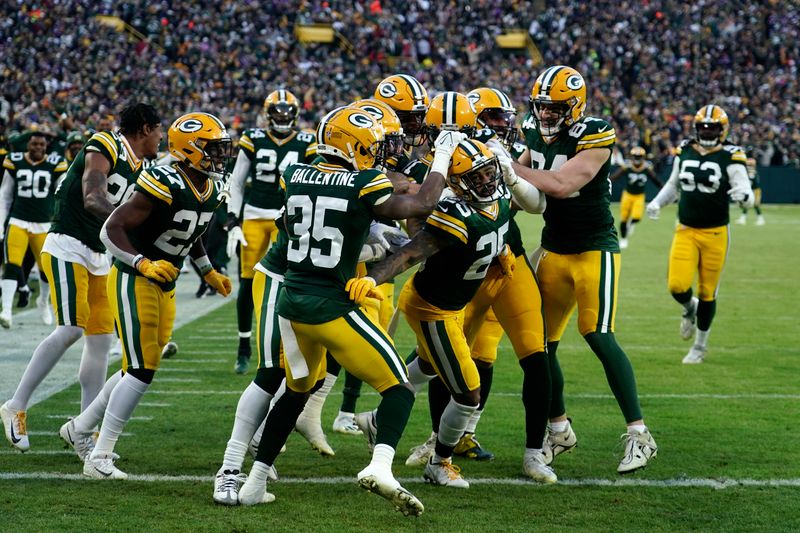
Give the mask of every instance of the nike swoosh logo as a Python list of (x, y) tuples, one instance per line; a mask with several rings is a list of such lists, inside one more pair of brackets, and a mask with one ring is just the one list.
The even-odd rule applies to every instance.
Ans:
[(10, 429), (12, 443), (15, 444), (19, 443), (22, 440), (19, 438), (17, 438), (14, 432), (13, 421), (12, 421)]
[(598, 133), (603, 133), (601, 132), (607, 131), (605, 130), (609, 127), (608, 126), (604, 126), (603, 128), (598, 130)]
[(94, 469), (95, 471), (99, 473), (105, 477), (107, 477), (111, 476), (113, 472), (105, 472), (101, 470), (95, 466)]

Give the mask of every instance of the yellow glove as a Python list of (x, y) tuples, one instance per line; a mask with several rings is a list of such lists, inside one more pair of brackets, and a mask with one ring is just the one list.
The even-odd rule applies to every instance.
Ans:
[(146, 258), (143, 258), (135, 264), (137, 270), (144, 276), (160, 283), (164, 283), (171, 282), (177, 279), (180, 271), (170, 262), (162, 259), (160, 260), (152, 261)]
[(220, 273), (213, 268), (203, 276), (203, 279), (213, 288), (224, 297), (226, 297), (231, 293), (232, 289), (230, 278)]
[(345, 286), (345, 290), (349, 292), (349, 298), (358, 305), (363, 305), (366, 301), (367, 298), (374, 298), (381, 301), (384, 299), (383, 294), (376, 290), (376, 283), (374, 279), (370, 277), (362, 277), (360, 278), (352, 278), (348, 280)]
[(501, 252), (497, 257), (500, 266), (504, 276), (510, 279), (513, 278), (513, 274), (516, 264), (516, 258), (507, 243)]

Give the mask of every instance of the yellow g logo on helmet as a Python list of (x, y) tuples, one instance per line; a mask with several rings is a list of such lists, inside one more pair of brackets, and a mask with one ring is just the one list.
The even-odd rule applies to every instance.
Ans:
[(376, 99), (368, 99), (355, 102), (350, 106), (363, 110), (372, 116), (383, 128), (385, 136), (384, 153), (380, 159), (384, 161), (389, 169), (395, 169), (400, 157), (403, 153), (405, 137), (401, 123), (395, 112), (388, 104)]

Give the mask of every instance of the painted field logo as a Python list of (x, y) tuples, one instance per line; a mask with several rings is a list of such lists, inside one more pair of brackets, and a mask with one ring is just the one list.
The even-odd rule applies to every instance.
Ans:
[(202, 122), (197, 119), (191, 118), (184, 121), (177, 126), (178, 130), (185, 133), (192, 133), (201, 130), (203, 126)]
[(362, 113), (352, 113), (348, 118), (349, 122), (358, 127), (364, 128), (368, 128), (374, 125), (374, 121), (368, 114)]
[(383, 83), (378, 86), (378, 91), (380, 95), (386, 98), (390, 98), (396, 95), (398, 91), (395, 86), (391, 83)]
[(569, 89), (574, 90), (578, 90), (584, 85), (584, 81), (580, 75), (572, 75), (566, 80), (566, 84)]

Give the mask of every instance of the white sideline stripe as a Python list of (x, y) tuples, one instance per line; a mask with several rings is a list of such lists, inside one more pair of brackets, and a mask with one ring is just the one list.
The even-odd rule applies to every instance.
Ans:
[[(589, 478), (585, 479), (560, 479), (557, 485), (576, 486), (591, 486), (606, 487), (701, 488), (705, 487), (719, 489), (738, 487), (800, 487), (800, 478), (790, 479), (740, 479), (686, 478), (657, 480), (639, 479), (604, 479)], [(44, 480), (89, 480), (81, 474), (70, 474), (55, 472), (13, 472), (9, 473), (0, 473), (0, 480), (19, 480), (23, 479)], [(178, 482), (209, 483), (213, 481), (213, 476), (128, 475), (128, 481), (155, 482)], [(323, 485), (356, 485), (355, 477), (330, 477), (328, 478), (281, 478), (276, 484)], [(470, 478), (470, 484), (542, 487), (532, 480), (518, 478)], [(421, 477), (397, 479), (402, 485), (424, 483)]]
[[(44, 417), (51, 419), (59, 419), (66, 420), (68, 419), (73, 415), (59, 414), (51, 414)], [(131, 416), (129, 420), (151, 421), (154, 418), (150, 416)]]
[(24, 454), (18, 451), (0, 451), (0, 455), (43, 455), (47, 456), (54, 455), (75, 455), (75, 452), (72, 450), (31, 450), (24, 452)]
[[(39, 430), (37, 431), (28, 431), (27, 434), (31, 436), (55, 436), (60, 438), (59, 431), (49, 431)], [(132, 436), (135, 434), (128, 432), (123, 432), (119, 435), (124, 436)]]

